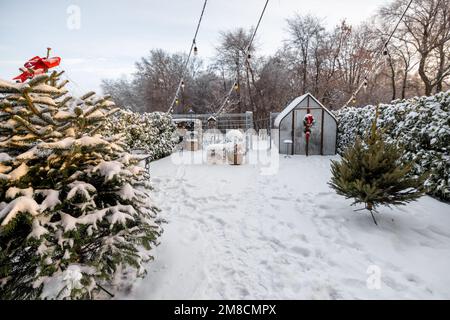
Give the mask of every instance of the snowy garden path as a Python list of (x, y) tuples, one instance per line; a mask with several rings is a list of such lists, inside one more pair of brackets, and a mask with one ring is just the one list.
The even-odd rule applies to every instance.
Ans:
[[(450, 298), (450, 206), (426, 196), (410, 206), (393, 209), (382, 208), (378, 219), (380, 226), (376, 227), (367, 213), (353, 213), (354, 207), (349, 207), (350, 201), (336, 195), (327, 185), (331, 157), (295, 157), (290, 159), (280, 158), (280, 170), (275, 176), (261, 176), (257, 166), (209, 166), (205, 165), (177, 166), (168, 158), (152, 163), (151, 170), (155, 189), (154, 196), (163, 212), (162, 216), (168, 221), (160, 245), (155, 251), (155, 261), (149, 264), (149, 272), (146, 278), (137, 282), (129, 293), (124, 292), (117, 298), (152, 299), (337, 299)], [(373, 264), (381, 269), (381, 290), (372, 290), (367, 287), (368, 269)]]

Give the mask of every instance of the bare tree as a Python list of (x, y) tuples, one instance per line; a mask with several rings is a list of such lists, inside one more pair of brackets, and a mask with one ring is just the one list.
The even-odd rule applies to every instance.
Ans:
[(216, 70), (220, 70), (224, 79), (224, 94), (229, 90), (230, 86), (236, 86), (235, 94), (237, 101), (235, 111), (240, 112), (250, 111), (257, 108), (257, 107), (252, 95), (252, 64), (256, 59), (254, 55), (256, 47), (253, 43), (249, 49), (248, 47), (253, 33), (253, 29), (247, 30), (242, 28), (238, 28), (233, 30), (220, 33), (220, 43), (216, 49), (215, 64)]
[[(410, 9), (402, 20), (401, 29), (405, 41), (416, 49), (419, 54), (419, 61), (418, 72), (424, 84), (424, 90), (426, 95), (431, 95), (433, 91), (441, 91), (446, 78), (450, 76), (450, 60), (448, 52), (450, 51), (450, 0), (423, 0), (413, 2)], [(381, 9), (379, 14), (388, 22), (392, 22), (399, 19), (407, 3), (407, 0), (396, 0), (391, 4)]]
[[(308, 89), (308, 69), (310, 65), (310, 56), (316, 55), (316, 58), (319, 50), (321, 39), (325, 31), (322, 22), (319, 18), (310, 15), (302, 16), (296, 13), (293, 18), (287, 19), (289, 37), (286, 42), (291, 50), (292, 48), (297, 55), (293, 56), (299, 60), (298, 69), (302, 79), (301, 86), (301, 90), (304, 94)], [(318, 77), (317, 67), (320, 69), (320, 62), (317, 58), (315, 62), (316, 66), (316, 80)]]

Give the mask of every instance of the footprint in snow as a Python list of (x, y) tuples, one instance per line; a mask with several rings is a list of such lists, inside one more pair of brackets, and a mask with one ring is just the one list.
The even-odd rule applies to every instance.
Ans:
[(413, 274), (405, 274), (405, 277), (407, 281), (413, 283), (420, 284), (422, 283), (421, 279), (417, 276)]
[(433, 226), (429, 226), (428, 229), (432, 232), (438, 235), (445, 237), (450, 238), (450, 233), (447, 233), (443, 231), (437, 227)]
[(309, 249), (303, 247), (295, 246), (290, 249), (295, 253), (299, 254), (306, 258), (310, 256), (311, 252)]
[(272, 196), (272, 198), (270, 199), (282, 201), (286, 201), (290, 200), (290, 198), (277, 196)]

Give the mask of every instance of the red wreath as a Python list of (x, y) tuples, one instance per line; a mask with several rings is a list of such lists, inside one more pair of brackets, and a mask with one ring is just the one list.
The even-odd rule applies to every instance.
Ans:
[(309, 113), (305, 115), (303, 122), (305, 128), (304, 131), (306, 136), (306, 140), (309, 141), (311, 134), (311, 129), (315, 122), (315, 120), (312, 114)]

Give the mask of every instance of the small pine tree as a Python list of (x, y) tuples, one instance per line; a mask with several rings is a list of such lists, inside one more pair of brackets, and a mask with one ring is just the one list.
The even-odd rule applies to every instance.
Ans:
[(374, 223), (378, 225), (374, 215), (376, 208), (381, 205), (405, 205), (420, 198), (424, 193), (424, 183), (426, 176), (417, 177), (413, 175), (413, 164), (402, 160), (402, 149), (394, 144), (385, 143), (381, 130), (377, 128), (378, 109), (370, 130), (364, 139), (358, 138), (354, 144), (345, 151), (341, 162), (332, 161), (332, 178), (329, 184), (338, 194), (354, 200), (353, 206), (360, 203), (365, 204), (365, 208), (371, 213)]
[(135, 269), (140, 276), (145, 273), (143, 263), (152, 258), (148, 251), (156, 245), (161, 231), (157, 211), (149, 199), (149, 174), (138, 164), (141, 159), (124, 151), (124, 143), (119, 136), (106, 137), (99, 134), (107, 118), (118, 110), (108, 97), (98, 97), (92, 92), (78, 99), (68, 96), (64, 81), (59, 80), (60, 75), (55, 72), (49, 76), (42, 75), (20, 85), (0, 80), (0, 173), (0, 299), (72, 298), (93, 298), (110, 283), (120, 270)]

